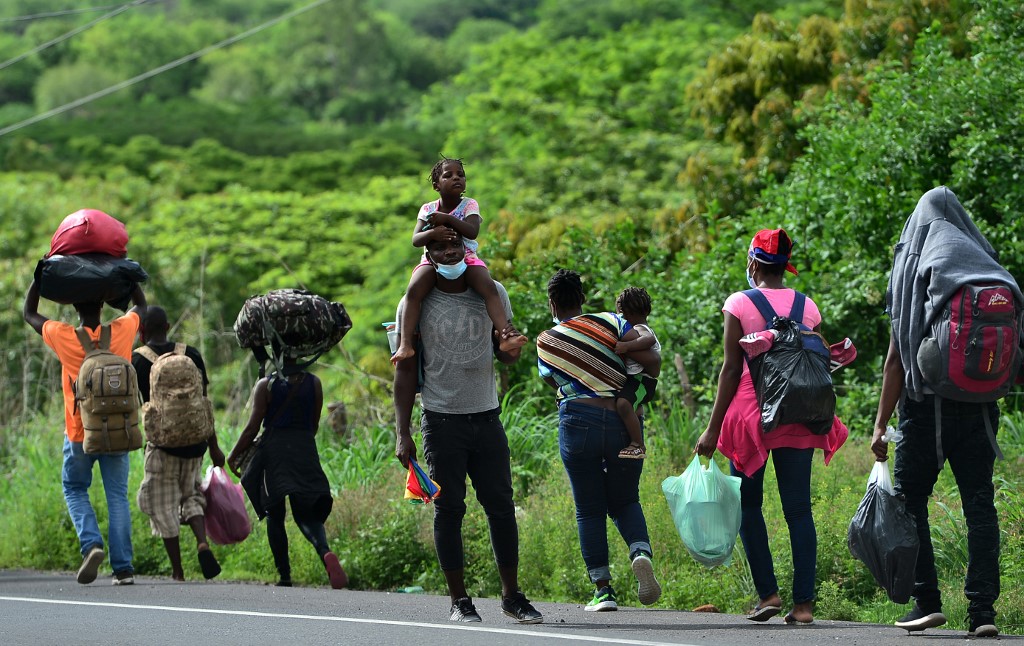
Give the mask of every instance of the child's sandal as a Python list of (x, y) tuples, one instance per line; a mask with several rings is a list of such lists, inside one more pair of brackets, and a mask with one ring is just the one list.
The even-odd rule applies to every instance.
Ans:
[(631, 444), (619, 451), (618, 457), (622, 459), (646, 459), (646, 454), (644, 448), (640, 445), (635, 444)]

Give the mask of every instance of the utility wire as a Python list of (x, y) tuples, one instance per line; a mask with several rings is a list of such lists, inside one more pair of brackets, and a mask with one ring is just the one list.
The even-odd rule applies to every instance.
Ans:
[(106, 14), (51, 40), (41, 44), (24, 53), (6, 61), (0, 64), (0, 71), (42, 50), (66, 40), (82, 32), (103, 21), (113, 17), (136, 6), (152, 1), (150, 0), (134, 0), (133, 2), (123, 5), (112, 11)]
[(36, 115), (30, 118), (0, 129), (0, 137), (25, 127), (84, 105), (159, 74), (201, 57), (211, 52), (232, 44), (291, 18), (316, 8), (333, 0), (316, 0), (308, 5), (288, 12), (246, 31), (192, 53), (168, 63), (106, 88), (58, 107)]
[(5, 18), (0, 18), (0, 23), (11, 22), (31, 21), (38, 19), (94, 12), (99, 11), (103, 11), (117, 7), (119, 5), (107, 5), (107, 6), (73, 9), (55, 11), (29, 15)]

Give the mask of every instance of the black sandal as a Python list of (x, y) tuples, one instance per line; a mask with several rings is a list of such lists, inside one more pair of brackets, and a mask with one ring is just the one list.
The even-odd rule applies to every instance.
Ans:
[(221, 571), (221, 567), (211, 550), (207, 546), (207, 549), (198, 551), (198, 559), (203, 576), (208, 580), (217, 576)]

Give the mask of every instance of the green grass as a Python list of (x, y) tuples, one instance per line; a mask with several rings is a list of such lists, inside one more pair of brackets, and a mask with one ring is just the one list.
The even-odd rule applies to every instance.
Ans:
[[(444, 593), (444, 582), (433, 554), (431, 506), (413, 506), (402, 500), (405, 473), (395, 459), (393, 429), (383, 425), (356, 431), (350, 444), (326, 431), (319, 436), (320, 454), (336, 497), (327, 533), (356, 589), (393, 590), (417, 584), (430, 592)], [(557, 449), (557, 420), (550, 401), (525, 398), (513, 393), (505, 398), (503, 416), (512, 452), (521, 548), (520, 580), (527, 595), (537, 600), (582, 603), (592, 594), (579, 551), (573, 505)], [(32, 419), (0, 440), (0, 567), (72, 571), (79, 565), (78, 545), (60, 491), (61, 440), (53, 414)], [(756, 596), (740, 546), (731, 564), (709, 569), (695, 563), (681, 543), (660, 487), (663, 479), (683, 471), (705, 420), (678, 406), (654, 410), (647, 418), (649, 457), (645, 460), (641, 492), (664, 593), (657, 607), (687, 609), (711, 603), (724, 612), (743, 613), (752, 607)], [(889, 624), (909, 608), (890, 603), (863, 566), (848, 554), (846, 528), (863, 494), (872, 459), (866, 434), (855, 430), (828, 468), (816, 457), (813, 474), (813, 505), (819, 541), (817, 618)], [(1024, 425), (1024, 413), (1004, 413), (999, 437), (1007, 459), (996, 464), (996, 502), (1002, 534), (1002, 595), (997, 604), (999, 629), (1008, 634), (1024, 634), (1024, 461), (1020, 430)], [(966, 602), (962, 593), (966, 556), (966, 530), (953, 476), (947, 468), (940, 476), (930, 509), (933, 539), (949, 629), (966, 630)], [(500, 594), (484, 513), (471, 495), (464, 528), (469, 591), (477, 597)], [(242, 544), (214, 547), (227, 580), (277, 581), (262, 523), (254, 523), (254, 533)], [(132, 454), (130, 484), (136, 569), (143, 576), (168, 576), (169, 570), (161, 542), (149, 532), (148, 519), (138, 511), (133, 497), (142, 477), (142, 453)], [(792, 572), (788, 533), (776, 492), (773, 468), (769, 466), (766, 478), (765, 515), (783, 600), (788, 601)], [(326, 574), (312, 549), (289, 522), (293, 577), (299, 585), (327, 586)], [(638, 605), (625, 547), (609, 521), (613, 579), (624, 605)], [(190, 540), (182, 540), (187, 578), (202, 580)], [(91, 493), (103, 528), (107, 518), (98, 470)], [(220, 428), (224, 451), (232, 445), (238, 429)]]

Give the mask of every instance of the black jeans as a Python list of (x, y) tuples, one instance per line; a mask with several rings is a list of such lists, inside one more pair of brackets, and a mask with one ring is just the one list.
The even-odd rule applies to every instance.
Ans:
[[(993, 469), (995, 453), (986, 431), (983, 412), (987, 406), (993, 430), (998, 428), (999, 412), (996, 403), (966, 403), (942, 399), (941, 404), (942, 449), (957, 482), (967, 527), (968, 563), (964, 591), (969, 602), (968, 613), (974, 619), (994, 619), (994, 603), (1000, 592), (998, 520), (994, 504)], [(907, 510), (916, 518), (920, 547), (916, 567), (916, 580), (913, 596), (923, 611), (936, 612), (942, 608), (928, 520), (928, 501), (939, 473), (936, 457), (935, 398), (927, 395), (922, 403), (906, 399), (901, 406), (899, 427), (904, 435), (895, 452), (895, 489), (906, 497)]]
[(464, 568), (462, 525), (466, 509), (466, 476), (471, 480), (477, 498), (487, 516), (491, 542), (496, 562), (499, 567), (518, 567), (518, 531), (514, 505), (508, 440), (499, 417), (499, 409), (472, 414), (447, 414), (424, 411), (421, 420), (424, 453), (431, 477), (441, 489), (441, 493), (434, 503), (434, 533), (435, 547), (442, 570), (455, 570)]

